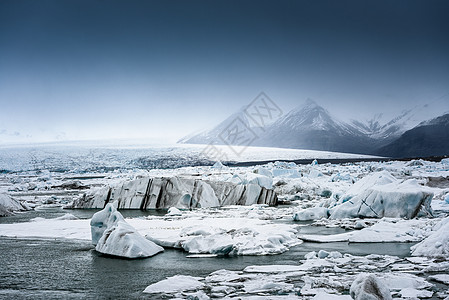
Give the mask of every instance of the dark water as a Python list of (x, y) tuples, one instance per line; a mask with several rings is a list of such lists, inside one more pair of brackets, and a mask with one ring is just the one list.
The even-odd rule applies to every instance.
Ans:
[[(298, 264), (305, 254), (311, 251), (325, 250), (362, 255), (374, 253), (404, 256), (408, 255), (411, 244), (391, 243), (382, 244), (314, 243), (304, 243), (291, 249), (283, 254), (271, 256), (254, 256), (199, 258), (186, 258), (187, 253), (179, 250), (166, 249), (166, 251), (151, 258), (136, 260), (121, 259), (102, 256), (93, 250), (93, 246), (88, 242), (65, 240), (29, 240), (4, 238), (0, 238), (0, 298), (5, 299), (135, 299), (140, 297), (142, 292), (148, 285), (177, 274), (203, 276), (220, 269), (241, 270), (249, 265), (284, 264)], [(89, 218), (95, 211), (86, 210), (56, 211), (30, 212), (0, 219), (0, 223), (8, 223), (26, 221), (37, 216), (48, 218), (56, 217), (69, 212), (81, 218)], [(305, 229), (309, 232), (334, 233), (338, 230), (310, 226)], [(162, 214), (162, 212), (148, 212), (130, 211), (124, 212), (124, 216), (139, 216), (151, 214)]]

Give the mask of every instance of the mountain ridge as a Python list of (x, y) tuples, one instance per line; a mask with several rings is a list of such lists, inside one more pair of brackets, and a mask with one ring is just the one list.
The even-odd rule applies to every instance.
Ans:
[(251, 140), (251, 146), (259, 146), (302, 149), (330, 151), (377, 155), (383, 151), (390, 153), (383, 148), (393, 143), (410, 130), (436, 118), (423, 119), (432, 113), (430, 109), (424, 112), (428, 105), (414, 107), (403, 111), (395, 117), (383, 121), (383, 114), (375, 114), (371, 119), (364, 121), (355, 120), (343, 121), (332, 115), (329, 111), (309, 98), (305, 103), (294, 108), (266, 127), (256, 127), (244, 112), (245, 107), (224, 120), (212, 129), (190, 137), (185, 137), (178, 142), (184, 143), (203, 144), (225, 144), (229, 142), (223, 140), (220, 136), (227, 126), (237, 119), (253, 133), (257, 138)]

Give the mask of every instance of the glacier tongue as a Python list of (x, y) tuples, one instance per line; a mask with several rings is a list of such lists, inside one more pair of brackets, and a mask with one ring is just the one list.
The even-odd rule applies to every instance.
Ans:
[(277, 196), (273, 190), (265, 187), (271, 186), (266, 182), (271, 180), (271, 178), (264, 179), (265, 176), (253, 174), (256, 180), (247, 180), (239, 182), (226, 181), (221, 178), (214, 180), (205, 180), (192, 176), (154, 177), (146, 177), (123, 182), (115, 186), (92, 189), (87, 192), (80, 198), (74, 201), (73, 208), (102, 208), (108, 203), (116, 203), (118, 209), (155, 209), (175, 207), (183, 209), (198, 208), (218, 207), (226, 205), (247, 205), (258, 204), (277, 205)]

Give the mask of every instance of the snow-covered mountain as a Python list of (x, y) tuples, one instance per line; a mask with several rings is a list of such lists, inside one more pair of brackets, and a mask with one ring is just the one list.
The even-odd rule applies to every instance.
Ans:
[(178, 143), (195, 144), (226, 144), (225, 141), (227, 141), (225, 134), (228, 129), (229, 131), (234, 124), (243, 128), (250, 128), (257, 137), (260, 133), (260, 129), (248, 116), (245, 112), (246, 106), (244, 106), (238, 111), (227, 118), (212, 129), (208, 130), (195, 134), (184, 137), (178, 141)]
[(449, 155), (449, 113), (436, 118), (422, 122), (417, 126), (412, 129), (405, 132), (397, 139), (391, 143), (379, 149), (378, 154), (383, 156), (400, 157), (420, 157)]
[[(305, 149), (350, 152), (355, 153), (366, 152), (367, 146), (370, 142), (362, 132), (352, 125), (339, 120), (333, 116), (325, 109), (312, 100), (308, 100), (305, 104), (294, 109), (279, 119), (265, 130), (264, 134), (255, 142), (255, 145)], [(350, 151), (348, 145), (352, 145)]]
[(448, 111), (442, 111), (440, 105), (435, 105), (431, 104), (419, 105), (407, 110), (402, 111), (401, 113), (391, 119), (387, 119), (383, 114), (377, 114), (371, 119), (363, 121), (357, 120), (352, 120), (350, 123), (363, 133), (371, 138), (378, 140), (392, 141), (397, 138), (405, 132), (417, 126), (422, 122), (432, 119), (445, 113)]
[(427, 105), (418, 106), (403, 111), (395, 117), (388, 119), (382, 114), (377, 114), (371, 119), (362, 121), (358, 120), (342, 121), (335, 117), (327, 110), (312, 100), (307, 100), (304, 104), (295, 108), (270, 125), (262, 127), (255, 126), (245, 113), (245, 107), (222, 122), (212, 129), (180, 140), (181, 143), (205, 144), (225, 144), (222, 137), (224, 132), (237, 120), (242, 126), (250, 129), (252, 135), (257, 138), (251, 140), (251, 146), (259, 146), (289, 148), (331, 151), (367, 154), (380, 154), (379, 149), (394, 142), (406, 132), (428, 120), (432, 119), (443, 113), (437, 106)]

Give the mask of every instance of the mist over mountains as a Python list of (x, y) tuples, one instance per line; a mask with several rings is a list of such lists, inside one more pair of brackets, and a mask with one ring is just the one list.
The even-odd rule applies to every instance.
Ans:
[[(245, 107), (236, 112), (213, 128), (200, 133), (183, 138), (179, 143), (204, 144), (219, 144), (246, 145), (241, 141), (246, 141), (252, 146), (276, 147), (367, 154), (391, 157), (416, 157), (421, 156), (444, 155), (449, 154), (449, 114), (439, 115), (447, 112), (437, 110), (429, 105), (418, 106), (403, 111), (393, 118), (385, 120), (383, 114), (377, 114), (368, 120), (341, 120), (335, 117), (328, 110), (312, 100), (307, 100), (306, 102), (283, 115), (274, 122), (263, 127), (253, 124), (245, 112)], [(231, 130), (244, 132), (250, 137), (238, 141), (234, 141), (224, 138), (225, 132)]]

